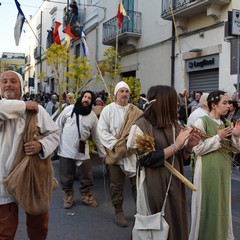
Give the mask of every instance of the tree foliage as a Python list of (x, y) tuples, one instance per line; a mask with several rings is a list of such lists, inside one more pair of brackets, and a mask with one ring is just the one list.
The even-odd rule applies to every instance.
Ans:
[(92, 68), (88, 59), (89, 58), (83, 57), (85, 58), (77, 57), (73, 56), (70, 60), (70, 62), (68, 65), (69, 70), (66, 74), (66, 76), (70, 78), (73, 84), (75, 92), (76, 92), (76, 97), (80, 94), (81, 90), (91, 81), (92, 72)]
[(127, 78), (123, 78), (123, 81), (127, 83), (129, 85), (131, 93), (130, 98), (130, 102), (134, 104), (135, 105), (139, 104), (138, 103), (138, 100), (140, 96), (141, 88), (141, 84), (137, 78), (135, 77), (129, 77)]
[(63, 78), (64, 78), (64, 74), (62, 74), (62, 80), (60, 77), (60, 70), (64, 70), (66, 67), (68, 63), (69, 56), (68, 49), (63, 45), (52, 44), (46, 51), (46, 55), (47, 65), (52, 67), (55, 73), (57, 85), (58, 85), (59, 93), (59, 103), (60, 113), (62, 109), (62, 97), (63, 89), (66, 85), (66, 83)]
[(114, 88), (116, 84), (119, 80), (120, 70), (121, 72), (122, 67), (119, 61), (120, 61), (121, 58), (120, 55), (117, 55), (117, 60), (116, 57), (116, 51), (114, 47), (110, 47), (104, 52), (103, 56), (105, 57), (103, 61), (99, 64), (99, 67), (102, 73), (102, 75), (108, 77), (108, 80), (110, 81), (107, 82), (108, 88), (110, 92), (108, 93), (112, 96), (113, 96)]
[[(120, 62), (121, 58), (121, 57), (118, 53), (117, 58), (117, 65), (116, 62), (116, 51), (114, 47), (110, 47), (104, 52), (103, 56), (105, 57), (103, 61), (100, 64), (100, 69), (102, 73), (103, 76), (109, 77), (108, 85), (110, 92), (111, 96), (113, 96), (113, 94), (115, 86), (120, 79), (120, 73), (122, 69), (122, 66)], [(137, 77), (129, 77), (121, 79), (124, 81), (129, 85), (131, 92), (131, 97), (130, 99), (131, 103), (132, 103), (136, 105), (138, 103), (138, 99), (140, 95), (141, 87), (141, 83), (135, 78)], [(106, 102), (108, 103), (107, 104), (111, 102), (111, 100), (110, 100)]]

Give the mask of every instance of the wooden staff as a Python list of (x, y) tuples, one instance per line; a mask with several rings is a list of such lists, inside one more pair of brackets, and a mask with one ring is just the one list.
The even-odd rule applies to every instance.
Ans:
[(185, 177), (178, 171), (169, 163), (166, 161), (165, 160), (164, 164), (166, 168), (178, 178), (188, 187), (193, 191), (196, 191), (197, 189), (194, 184), (193, 184)]

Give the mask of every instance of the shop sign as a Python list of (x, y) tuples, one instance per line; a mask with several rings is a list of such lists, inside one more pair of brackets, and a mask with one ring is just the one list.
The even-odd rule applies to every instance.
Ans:
[(209, 55), (211, 56), (200, 57), (202, 58), (197, 58), (186, 60), (185, 64), (186, 68), (186, 72), (198, 71), (202, 71), (202, 70), (218, 68), (219, 66), (219, 55)]

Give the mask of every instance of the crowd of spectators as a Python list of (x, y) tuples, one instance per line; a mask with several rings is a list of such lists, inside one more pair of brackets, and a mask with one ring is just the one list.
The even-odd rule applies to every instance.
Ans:
[[(59, 99), (59, 95), (55, 92), (48, 93), (44, 92), (42, 92), (35, 94), (33, 93), (31, 94), (28, 92), (23, 95), (23, 100), (25, 101), (32, 100), (30, 101), (35, 101), (41, 105), (45, 108), (46, 108), (48, 102), (50, 102), (52, 98), (52, 96), (57, 96), (57, 102)], [(99, 92), (95, 92), (96, 98), (100, 98), (104, 104), (105, 104), (108, 98), (108, 93), (107, 93), (103, 90)], [(64, 92), (62, 98), (62, 103), (66, 103), (66, 97), (68, 93), (69, 92)]]

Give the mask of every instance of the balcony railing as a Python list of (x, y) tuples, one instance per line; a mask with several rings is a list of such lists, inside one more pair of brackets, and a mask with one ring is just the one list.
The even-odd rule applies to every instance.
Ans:
[[(200, 0), (174, 0), (170, 2), (172, 2), (172, 9), (174, 10), (184, 8), (190, 4), (188, 3), (196, 2)], [(165, 13), (170, 11), (170, 9), (169, 0), (162, 0), (162, 13)]]
[(122, 28), (119, 29), (117, 26), (117, 17), (114, 17), (107, 21), (108, 22), (103, 23), (103, 44), (110, 45), (115, 41), (117, 34), (117, 29), (118, 31), (118, 39), (119, 37), (120, 41), (123, 36), (128, 37), (135, 37), (139, 38), (141, 35), (142, 29), (141, 14), (140, 12), (132, 11), (126, 11), (128, 16), (128, 17), (125, 16), (123, 20)]
[[(171, 0), (171, 6), (174, 13), (177, 17), (190, 17), (195, 15), (198, 13), (207, 11), (206, 10), (206, 6), (210, 6), (212, 4), (222, 6), (230, 3), (231, 0)], [(171, 18), (171, 11), (169, 3), (169, 0), (162, 0), (162, 17), (165, 19), (170, 20)]]

